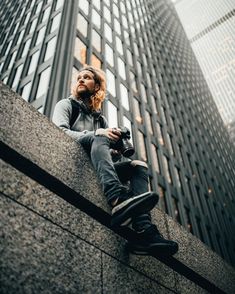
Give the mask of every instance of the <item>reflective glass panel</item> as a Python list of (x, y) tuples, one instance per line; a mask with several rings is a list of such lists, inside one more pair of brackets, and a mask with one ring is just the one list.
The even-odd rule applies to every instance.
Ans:
[(36, 99), (40, 97), (47, 92), (48, 89), (47, 89), (49, 82), (50, 77), (51, 67), (47, 67), (45, 70), (40, 73), (38, 87), (36, 97)]
[(107, 120), (108, 118), (109, 127), (118, 127), (117, 109), (115, 105), (109, 101), (108, 102), (108, 115)]

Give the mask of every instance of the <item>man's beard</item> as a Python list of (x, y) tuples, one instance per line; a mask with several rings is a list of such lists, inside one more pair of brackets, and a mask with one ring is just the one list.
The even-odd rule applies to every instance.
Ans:
[(85, 102), (85, 101), (89, 101), (91, 97), (94, 93), (93, 91), (89, 91), (88, 89), (84, 87), (84, 91), (78, 90), (77, 91), (78, 97)]

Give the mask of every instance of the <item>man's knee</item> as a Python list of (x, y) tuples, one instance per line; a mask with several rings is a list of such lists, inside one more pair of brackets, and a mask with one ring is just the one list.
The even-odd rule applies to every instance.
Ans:
[(133, 160), (132, 162), (131, 160), (131, 165), (134, 167), (143, 167), (147, 169), (148, 167), (146, 163), (146, 162), (139, 160)]
[(102, 155), (104, 152), (107, 153), (111, 153), (109, 152), (110, 144), (110, 139), (104, 136), (95, 136), (93, 141), (92, 148), (92, 152), (94, 153), (98, 152), (99, 154), (101, 151)]
[(84, 135), (79, 138), (78, 141), (83, 147), (83, 148), (87, 149), (85, 150), (90, 152), (91, 147), (94, 140), (94, 134), (88, 133)]

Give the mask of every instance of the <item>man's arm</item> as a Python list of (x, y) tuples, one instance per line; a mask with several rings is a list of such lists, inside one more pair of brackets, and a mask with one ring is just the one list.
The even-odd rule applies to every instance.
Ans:
[(88, 130), (80, 131), (75, 131), (70, 129), (70, 121), (72, 113), (72, 107), (71, 103), (69, 99), (62, 99), (56, 104), (53, 115), (52, 119), (53, 123), (63, 130), (64, 130), (66, 134), (67, 134), (77, 141), (78, 141), (79, 138), (88, 133), (90, 133), (94, 134), (94, 131), (86, 131)]

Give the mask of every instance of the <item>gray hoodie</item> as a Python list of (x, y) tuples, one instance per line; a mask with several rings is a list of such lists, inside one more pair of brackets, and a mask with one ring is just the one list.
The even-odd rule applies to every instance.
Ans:
[[(76, 141), (78, 141), (80, 137), (88, 133), (93, 133), (93, 135), (95, 131), (94, 122), (94, 117), (92, 113), (93, 112), (87, 111), (89, 110), (82, 107), (81, 106), (79, 102), (77, 102), (72, 96), (61, 100), (56, 104), (53, 115), (52, 119), (53, 123), (65, 131), (65, 133), (72, 137)], [(80, 109), (78, 116), (72, 126), (70, 126), (70, 123), (72, 115), (72, 106), (71, 99), (73, 99)], [(107, 121), (103, 115), (102, 117), (104, 125), (103, 128), (108, 128), (108, 124)]]

